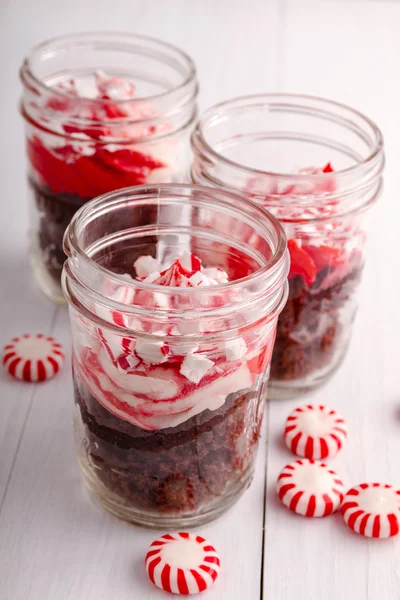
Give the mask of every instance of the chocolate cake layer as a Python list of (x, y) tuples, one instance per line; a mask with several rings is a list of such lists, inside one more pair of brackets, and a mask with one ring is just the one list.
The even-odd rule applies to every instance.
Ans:
[(241, 480), (252, 470), (253, 454), (259, 437), (262, 415), (255, 394), (231, 394), (221, 408), (215, 411), (206, 410), (176, 427), (155, 431), (145, 431), (113, 415), (99, 404), (82, 383), (78, 382), (75, 392), (76, 402), (80, 410), (85, 432), (85, 447), (88, 460), (96, 475), (105, 487), (120, 497), (122, 502), (134, 508), (179, 515), (195, 511), (226, 493), (227, 488), (240, 484)]
[(87, 198), (83, 199), (75, 195), (58, 193), (53, 193), (49, 188), (40, 186), (30, 179), (29, 184), (34, 196), (35, 204), (39, 215), (38, 230), (37, 234), (38, 238), (39, 247), (42, 254), (42, 259), (50, 276), (58, 283), (60, 282), (63, 264), (66, 258), (63, 248), (63, 239), (64, 233), (76, 211), (90, 199)]
[(355, 292), (360, 280), (362, 269), (358, 267), (330, 287), (318, 290), (328, 273), (329, 269), (324, 269), (319, 272), (313, 286), (308, 287), (301, 276), (292, 277), (289, 281), (289, 297), (287, 303), (278, 320), (277, 333), (273, 354), (271, 369), (271, 381), (280, 381), (301, 380), (319, 370), (329, 366), (338, 354), (340, 355), (343, 341), (347, 334), (343, 327), (341, 316), (341, 311), (346, 309), (346, 304), (350, 302)]

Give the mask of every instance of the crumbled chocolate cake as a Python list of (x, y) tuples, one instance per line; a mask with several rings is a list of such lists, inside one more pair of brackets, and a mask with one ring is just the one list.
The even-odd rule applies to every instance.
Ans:
[(324, 280), (331, 270), (326, 267), (318, 271), (314, 282), (309, 287), (301, 275), (295, 276), (289, 279), (289, 297), (287, 303), (278, 320), (277, 333), (273, 354), (270, 381), (289, 381), (302, 380), (313, 373), (330, 365), (335, 356), (340, 355), (342, 345), (347, 333), (343, 328), (340, 317), (341, 311), (351, 299), (357, 288), (361, 275), (362, 268), (358, 264), (343, 277), (335, 281), (328, 287), (323, 286)]
[(102, 407), (78, 379), (75, 390), (75, 399), (80, 411), (85, 433), (84, 448), (93, 473), (105, 487), (120, 497), (122, 502), (135, 509), (185, 516), (200, 509), (226, 493), (230, 486), (238, 485), (248, 474), (250, 479), (253, 466), (253, 454), (259, 437), (262, 415), (255, 393), (230, 394), (222, 407), (214, 411), (206, 410), (175, 427), (153, 431), (146, 431), (118, 418)]
[(66, 258), (63, 249), (63, 239), (64, 233), (74, 214), (88, 199), (82, 199), (75, 195), (70, 194), (54, 193), (46, 186), (39, 186), (30, 178), (29, 184), (33, 194), (39, 217), (37, 238), (43, 261), (49, 274), (57, 284), (60, 282), (63, 264)]

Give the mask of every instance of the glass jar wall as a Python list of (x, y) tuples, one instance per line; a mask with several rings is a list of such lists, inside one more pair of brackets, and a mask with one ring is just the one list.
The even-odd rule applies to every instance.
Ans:
[(293, 396), (324, 383), (336, 369), (344, 356), (349, 342), (356, 309), (356, 296), (364, 262), (364, 251), (370, 211), (381, 191), (384, 160), (382, 135), (376, 125), (363, 115), (348, 107), (324, 99), (286, 94), (269, 94), (239, 98), (223, 103), (208, 110), (201, 118), (192, 136), (193, 152), (192, 181), (206, 185), (229, 188), (244, 193), (269, 210), (280, 220), (286, 232), (291, 261), (289, 276), (289, 300), (280, 316), (272, 361), (269, 393), (271, 397)]
[(75, 388), (75, 428), (79, 459), (85, 482), (96, 499), (107, 509), (124, 519), (145, 525), (172, 527), (193, 525), (214, 518), (230, 506), (250, 484), (263, 414), (266, 387), (278, 315), (286, 301), (289, 260), (283, 228), (270, 214), (242, 197), (220, 190), (185, 185), (141, 186), (106, 195), (85, 205), (74, 217), (65, 237), (66, 260), (63, 286), (69, 303), (73, 345), (73, 372)]
[(87, 201), (103, 193), (129, 186), (149, 183), (185, 181), (190, 159), (189, 137), (196, 113), (197, 84), (195, 67), (191, 59), (178, 49), (155, 39), (134, 35), (107, 33), (87, 33), (62, 37), (44, 43), (34, 48), (22, 66), (21, 77), (24, 86), (21, 107), (26, 126), (26, 140), (31, 212), (31, 260), (35, 275), (43, 291), (55, 301), (63, 300), (60, 284), (61, 270), (65, 257), (62, 246), (63, 234), (74, 213)]

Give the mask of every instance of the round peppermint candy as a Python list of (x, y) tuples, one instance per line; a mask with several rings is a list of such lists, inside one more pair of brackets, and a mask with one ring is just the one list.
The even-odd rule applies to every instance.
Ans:
[(2, 361), (5, 368), (11, 376), (19, 380), (30, 382), (39, 382), (47, 380), (53, 377), (60, 369), (64, 362), (64, 354), (61, 345), (54, 338), (40, 334), (34, 335), (27, 334), (13, 338), (4, 348)]
[(346, 524), (355, 532), (361, 535), (372, 538), (388, 538), (399, 534), (400, 510), (400, 490), (394, 489), (391, 485), (378, 483), (363, 483), (349, 490), (345, 496), (341, 508), (341, 513)]
[(282, 503), (295, 513), (308, 517), (322, 517), (327, 516), (338, 510), (343, 499), (344, 489), (343, 483), (335, 471), (329, 468), (326, 464), (306, 459), (294, 461), (286, 466), (279, 475), (277, 483), (277, 493)]
[(207, 589), (214, 583), (220, 572), (220, 559), (214, 547), (202, 537), (194, 534), (182, 532), (173, 534), (165, 534), (152, 543), (146, 555), (146, 568), (149, 578), (154, 585), (168, 592), (185, 595), (197, 594)]
[(347, 425), (342, 416), (335, 411), (322, 405), (306, 405), (295, 409), (289, 416), (286, 423), (284, 435), (285, 444), (295, 455), (312, 459), (317, 460), (334, 457), (341, 448), (347, 436)]

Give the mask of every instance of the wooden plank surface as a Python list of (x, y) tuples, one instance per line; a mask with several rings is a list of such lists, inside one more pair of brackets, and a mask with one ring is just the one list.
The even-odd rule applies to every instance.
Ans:
[[(397, 340), (400, 324), (398, 271), (400, 264), (398, 241), (399, 204), (397, 200), (400, 127), (398, 108), (400, 99), (398, 79), (400, 3), (375, 0), (268, 0), (167, 0), (70, 1), (66, 3), (3, 0), (0, 7), (0, 38), (2, 89), (0, 162), (2, 171), (3, 211), (0, 221), (1, 341), (23, 331), (52, 332), (68, 347), (68, 327), (66, 310), (52, 306), (33, 286), (26, 259), (27, 208), (25, 198), (22, 122), (16, 108), (19, 91), (17, 72), (23, 56), (33, 44), (45, 38), (75, 30), (113, 29), (152, 34), (182, 47), (195, 58), (201, 81), (201, 108), (235, 95), (278, 90), (318, 94), (346, 102), (368, 113), (383, 128), (387, 151), (386, 184), (371, 243), (371, 251), (362, 287), (361, 304), (348, 359), (330, 384), (311, 398), (339, 408), (349, 420), (351, 435), (343, 454), (332, 462), (349, 485), (370, 479), (383, 479), (400, 486), (400, 477), (396, 459), (400, 451), (400, 375)], [(150, 600), (167, 597), (146, 582), (142, 561), (145, 549), (156, 533), (126, 525), (95, 507), (83, 494), (73, 449), (71, 380), (68, 368), (51, 382), (36, 387), (10, 382), (3, 374), (0, 378), (0, 600)], [(217, 586), (202, 597), (223, 600), (306, 600), (397, 600), (400, 596), (400, 542), (371, 543), (350, 534), (341, 523), (339, 515), (322, 521), (297, 519), (277, 503), (274, 492), (276, 475), (291, 458), (282, 446), (280, 435), (285, 417), (298, 402), (270, 403), (268, 433), (260, 447), (255, 482), (239, 503), (218, 522), (199, 528), (220, 550), (225, 568)], [(265, 583), (261, 586), (265, 472), (268, 476), (263, 574)]]
[[(166, 597), (147, 581), (143, 567), (143, 560), (147, 547), (157, 534), (121, 522), (94, 506), (84, 495), (75, 458), (72, 433), (72, 388), (68, 367), (56, 379), (36, 387), (10, 382), (4, 375), (0, 379), (3, 417), (0, 426), (1, 473), (0, 492), (3, 502), (0, 518), (0, 600), (150, 600)], [(23, 198), (25, 192), (22, 129), (16, 106), (19, 90), (17, 74), (22, 57), (34, 43), (58, 34), (75, 30), (98, 29), (129, 30), (160, 37), (185, 49), (196, 60), (202, 84), (200, 103), (203, 107), (241, 93), (242, 89), (254, 92), (275, 88), (276, 67), (277, 3), (262, 4), (254, 0), (246, 4), (252, 11), (243, 11), (242, 1), (188, 2), (181, 0), (142, 2), (71, 1), (64, 5), (46, 0), (35, 6), (26, 0), (18, 0), (1, 7), (0, 49), (9, 59), (3, 67), (7, 114), (3, 113), (0, 118), (5, 140), (1, 150), (2, 164), (6, 161), (7, 192), (14, 200), (5, 205), (6, 217), (1, 223), (0, 262), (6, 280), (2, 332), (5, 341), (19, 331), (50, 331), (68, 347), (68, 327), (66, 310), (53, 308), (32, 286), (25, 257), (27, 220)], [(262, 550), (266, 443), (261, 443), (255, 481), (240, 503), (216, 523), (202, 527), (200, 531), (214, 542), (222, 556), (224, 572), (219, 583), (206, 597), (220, 599), (259, 598), (261, 587)], [(245, 43), (237, 43), (238, 24), (243, 28)]]
[[(400, 330), (400, 321), (397, 301), (400, 285), (396, 274), (400, 265), (400, 255), (397, 249), (400, 211), (398, 200), (398, 171), (400, 122), (398, 118), (399, 84), (393, 74), (400, 55), (400, 39), (396, 31), (400, 20), (400, 4), (389, 2), (347, 2), (308, 0), (301, 2), (290, 0), (286, 3), (284, 23), (283, 90), (329, 97), (357, 107), (375, 120), (383, 130), (387, 155), (384, 192), (374, 218), (368, 258), (360, 293), (360, 307), (349, 352), (345, 362), (330, 384), (304, 400), (328, 405), (340, 410), (349, 422), (349, 440), (342, 453), (330, 463), (342, 475), (347, 487), (366, 481), (384, 481), (400, 487), (400, 472), (396, 461), (400, 451), (400, 371), (398, 365), (397, 337)], [(381, 542), (362, 539), (345, 528), (339, 515), (320, 521), (293, 517), (277, 503), (273, 491), (278, 472), (291, 458), (278, 437), (288, 412), (300, 402), (271, 403), (268, 485), (269, 491), (266, 518), (264, 598), (268, 599), (305, 600), (321, 598), (347, 600), (394, 600), (400, 598), (400, 548), (398, 539)]]

